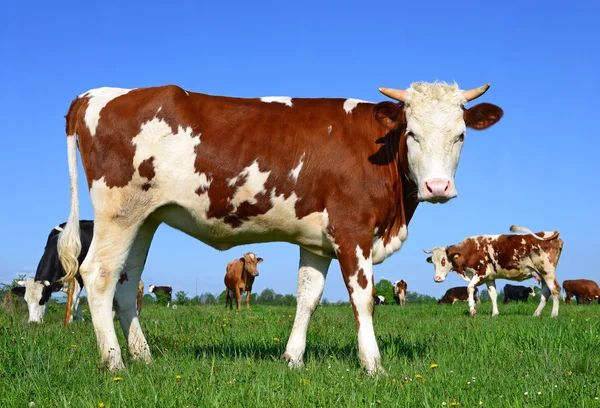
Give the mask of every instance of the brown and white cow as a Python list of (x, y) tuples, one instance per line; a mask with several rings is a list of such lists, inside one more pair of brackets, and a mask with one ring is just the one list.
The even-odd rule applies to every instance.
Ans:
[(228, 304), (232, 310), (233, 298), (234, 292), (237, 303), (237, 309), (240, 310), (242, 301), (241, 297), (242, 293), (246, 292), (246, 299), (247, 309), (250, 310), (250, 301), (252, 288), (255, 278), (259, 275), (258, 264), (264, 261), (262, 258), (258, 257), (252, 252), (248, 252), (242, 257), (233, 261), (229, 262), (226, 268), (226, 274), (224, 278), (224, 282), (226, 287), (226, 294), (225, 292), (226, 303), (225, 308)]
[[(438, 304), (453, 304), (459, 301), (468, 301), (469, 297), (468, 292), (468, 286), (462, 286), (460, 287), (454, 287), (447, 290), (442, 298), (438, 300)], [(477, 295), (479, 290), (475, 286), (474, 291), (474, 299), (476, 303), (479, 303), (479, 299)]]
[(393, 287), (394, 293), (394, 298), (397, 304), (404, 306), (405, 304), (406, 295), (407, 291), (407, 284), (404, 280), (400, 280), (395, 282)]
[[(320, 300), (331, 259), (338, 258), (355, 315), (361, 364), (371, 373), (381, 371), (380, 356), (373, 328), (373, 267), (399, 250), (407, 235), (407, 226), (420, 200), (443, 204), (457, 195), (454, 177), (467, 128), (483, 130), (498, 122), (504, 113), (499, 107), (485, 102), (467, 109), (464, 105), (486, 92), (490, 84), (466, 91), (444, 83), (414, 83), (406, 90), (380, 88), (381, 92), (398, 102), (371, 103), (355, 99), (313, 99), (273, 97), (247, 99), (193, 93), (176, 86), (133, 89), (107, 88), (92, 89), (73, 100), (66, 118), (67, 147), (71, 189), (71, 210), (69, 222), (60, 240), (61, 259), (68, 271), (76, 271), (79, 247), (77, 230), (79, 214), (76, 153), (79, 146), (95, 216), (95, 232), (90, 252), (81, 266), (102, 361), (113, 371), (124, 368), (109, 308), (114, 299), (132, 356), (149, 362), (151, 353), (135, 314), (135, 293), (146, 253), (158, 226), (163, 222), (221, 251), (248, 243), (283, 241), (300, 246), (299, 281), (296, 316), (284, 356), (291, 367), (302, 365), (308, 323)], [(117, 278), (124, 269), (130, 280), (116, 289)]]
[(565, 299), (565, 303), (570, 304), (572, 296), (575, 296), (578, 304), (592, 302), (597, 300), (600, 305), (600, 289), (597, 283), (594, 281), (586, 279), (579, 279), (575, 280), (566, 280), (562, 283), (566, 294)]
[(553, 300), (552, 317), (558, 316), (560, 286), (556, 280), (555, 273), (564, 242), (558, 237), (559, 231), (534, 233), (524, 227), (510, 226), (512, 232), (522, 231), (528, 234), (481, 235), (467, 238), (458, 244), (445, 247), (439, 247), (424, 252), (433, 254), (426, 261), (434, 264), (435, 270), (434, 282), (443, 282), (450, 270), (457, 272), (465, 280), (469, 281), (469, 302), (470, 312), (473, 317), (476, 313), (475, 304), (473, 293), (475, 287), (484, 283), (487, 285), (493, 309), (492, 316), (498, 316), (497, 297), (495, 279), (503, 279), (521, 281), (532, 277), (536, 274), (542, 278), (542, 294), (540, 303), (533, 316), (540, 315), (551, 293)]

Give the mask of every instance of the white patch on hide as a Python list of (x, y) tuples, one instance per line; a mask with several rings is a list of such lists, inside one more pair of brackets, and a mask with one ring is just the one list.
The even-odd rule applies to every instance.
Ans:
[(305, 155), (305, 153), (303, 153), (300, 158), (299, 164), (292, 170), (289, 173), (289, 177), (291, 177), (293, 178), (295, 182), (297, 182), (299, 174), (303, 166), (303, 162)]
[(276, 103), (280, 103), (290, 107), (292, 107), (292, 98), (290, 97), (261, 97), (260, 100), (265, 103), (271, 103), (275, 102)]
[(242, 170), (242, 172), (237, 176), (229, 180), (229, 185), (232, 186), (241, 178), (245, 177), (245, 183), (238, 187), (230, 201), (234, 208), (233, 211), (234, 213), (242, 202), (247, 202), (253, 205), (257, 202), (255, 196), (266, 193), (265, 184), (271, 172), (271, 171), (262, 172), (259, 167), (257, 159), (251, 165)]
[(356, 106), (360, 103), (372, 103), (370, 102), (357, 99), (349, 98), (344, 101), (343, 108), (346, 113), (346, 114), (350, 114)]
[(93, 89), (79, 96), (79, 98), (84, 97), (88, 97), (89, 99), (87, 108), (85, 112), (84, 120), (90, 132), (91, 136), (95, 136), (96, 131), (101, 114), (101, 110), (112, 100), (118, 97), (126, 94), (132, 90), (128, 89), (105, 87), (101, 88)]

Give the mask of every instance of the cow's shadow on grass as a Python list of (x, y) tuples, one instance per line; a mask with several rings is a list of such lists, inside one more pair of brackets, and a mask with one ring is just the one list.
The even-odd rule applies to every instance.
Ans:
[[(177, 345), (172, 343), (169, 338), (159, 336), (150, 340), (151, 347), (155, 348), (152, 355), (161, 356), (163, 350), (168, 350), (169, 354), (173, 354), (201, 359), (228, 359), (235, 360), (248, 358), (258, 360), (277, 361), (281, 360), (285, 350), (287, 339), (282, 339), (278, 342), (258, 341), (241, 341), (229, 340), (217, 343), (203, 344)], [(390, 335), (377, 338), (381, 354), (384, 359), (406, 359), (410, 361), (424, 357), (432, 346), (433, 339), (423, 338), (416, 342), (406, 339), (399, 335)], [(354, 337), (343, 344), (328, 344), (324, 338), (314, 339), (308, 339), (304, 359), (306, 361), (323, 361), (327, 359), (357, 361), (358, 345)]]

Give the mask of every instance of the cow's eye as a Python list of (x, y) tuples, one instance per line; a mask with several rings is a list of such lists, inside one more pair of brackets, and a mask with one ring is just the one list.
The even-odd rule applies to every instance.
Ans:
[(458, 142), (462, 142), (464, 141), (465, 133), (461, 133), (463, 134), (460, 134), (457, 138), (455, 142), (458, 143)]

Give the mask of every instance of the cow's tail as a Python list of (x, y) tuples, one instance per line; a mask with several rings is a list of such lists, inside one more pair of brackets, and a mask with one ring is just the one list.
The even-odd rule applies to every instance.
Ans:
[(559, 232), (558, 231), (554, 231), (549, 237), (541, 237), (537, 235), (530, 230), (524, 227), (513, 225), (509, 229), (513, 232), (524, 232), (533, 236), (539, 240), (546, 241), (552, 240), (558, 237), (559, 236)]
[(77, 156), (77, 133), (76, 122), (77, 112), (81, 105), (81, 99), (77, 98), (72, 104), (66, 117), (67, 151), (70, 183), (70, 214), (63, 231), (60, 233), (57, 246), (59, 259), (66, 273), (62, 280), (68, 284), (67, 299), (64, 321), (65, 328), (70, 319), (73, 300), (74, 284), (75, 275), (79, 268), (78, 258), (81, 250), (79, 215), (78, 179)]

